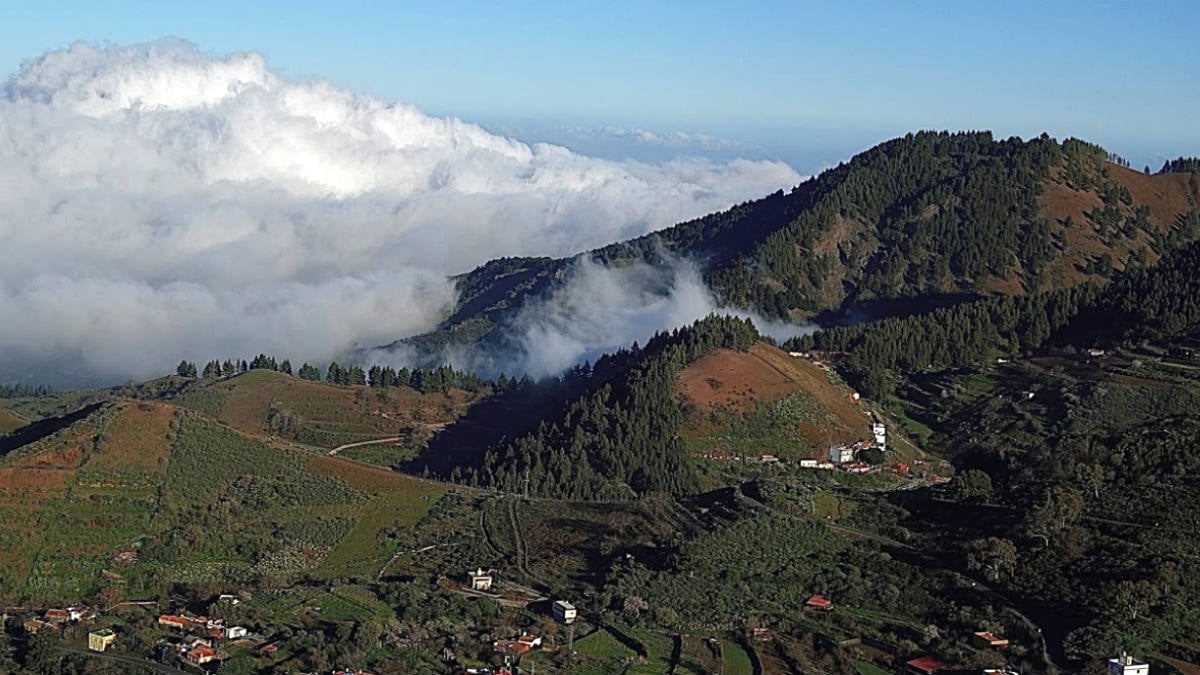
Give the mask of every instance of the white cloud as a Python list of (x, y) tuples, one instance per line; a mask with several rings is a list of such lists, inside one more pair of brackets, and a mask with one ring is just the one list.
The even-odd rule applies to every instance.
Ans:
[[(718, 304), (693, 263), (676, 259), (661, 267), (638, 264), (607, 268), (583, 256), (576, 261), (565, 286), (548, 299), (527, 305), (511, 323), (500, 328), (505, 338), (500, 347), (452, 347), (440, 357), (458, 367), (491, 376), (526, 374), (536, 378), (557, 374), (574, 365), (594, 361), (600, 356), (637, 343), (643, 344), (656, 333), (687, 325), (712, 314), (728, 314), (751, 319), (761, 333), (780, 341), (815, 330), (815, 326), (776, 322), (746, 311)], [(371, 352), (371, 359), (394, 365), (410, 365), (421, 360), (413, 350), (402, 344), (397, 350)]]
[(428, 330), (454, 299), (445, 277), (500, 255), (564, 255), (650, 231), (797, 183), (801, 177), (781, 162), (682, 160), (653, 163), (608, 161), (580, 155), (559, 146), (521, 143), (456, 119), (432, 117), (407, 104), (388, 103), (322, 82), (294, 82), (272, 72), (258, 53), (213, 57), (182, 41), (164, 41), (126, 47), (77, 44), (28, 62), (0, 90), (0, 325), (0, 362), (82, 357), (87, 368), (112, 377), (143, 377), (169, 370), (182, 355), (196, 359), (271, 351), (297, 359), (326, 359), (345, 350)]

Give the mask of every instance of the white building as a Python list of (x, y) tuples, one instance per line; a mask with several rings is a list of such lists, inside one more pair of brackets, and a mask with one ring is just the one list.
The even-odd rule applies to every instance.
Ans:
[(225, 635), (227, 639), (245, 638), (248, 632), (245, 627), (237, 626), (230, 626), (225, 629)]
[(1111, 675), (1149, 675), (1150, 671), (1149, 664), (1137, 660), (1123, 652), (1119, 657), (1108, 660), (1108, 673)]
[(854, 461), (854, 450), (851, 446), (831, 445), (829, 449), (829, 461), (835, 464), (845, 464)]
[(872, 430), (874, 437), (875, 445), (881, 450), (886, 450), (886, 426), (881, 423), (877, 422), (872, 424)]
[(485, 572), (480, 568), (473, 572), (468, 572), (469, 588), (473, 590), (484, 591), (490, 590), (493, 580), (490, 572)]
[(570, 603), (563, 600), (555, 602), (553, 606), (553, 615), (555, 620), (560, 623), (569, 625), (575, 621), (577, 614), (577, 609)]

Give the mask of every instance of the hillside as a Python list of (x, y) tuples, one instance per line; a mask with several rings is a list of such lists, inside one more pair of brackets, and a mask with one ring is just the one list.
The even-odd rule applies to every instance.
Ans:
[(228, 379), (196, 381), (177, 401), (179, 405), (206, 414), (244, 433), (290, 439), (305, 445), (328, 449), (344, 445), (385, 438), (399, 438), (410, 453), (422, 447), (434, 433), (460, 416), (484, 395), (453, 388), (445, 392), (422, 393), (407, 386), (379, 387), (335, 385), (301, 379), (270, 370), (253, 370)]
[(678, 390), (686, 418), (684, 433), (694, 454), (722, 457), (771, 454), (790, 460), (805, 458), (823, 458), (830, 443), (851, 443), (871, 437), (870, 409), (865, 402), (853, 401), (850, 389), (826, 367), (819, 366), (811, 360), (792, 356), (761, 341), (745, 352), (719, 349), (703, 357), (680, 372)]
[[(1200, 235), (1200, 182), (1190, 173), (1142, 174), (1111, 162), (1103, 148), (1073, 139), (1059, 143), (1050, 138), (995, 140), (990, 133), (921, 132), (882, 143), (792, 189), (645, 236), (594, 250), (585, 255), (609, 266), (641, 261), (658, 265), (675, 256), (699, 263), (705, 280), (723, 302), (788, 320), (828, 317), (887, 299), (906, 299), (888, 311), (901, 314), (974, 297), (1066, 288), (1083, 282), (1104, 280), (1127, 265), (1153, 264), (1164, 252)], [(514, 258), (492, 261), (456, 279), (460, 304), (434, 332), (404, 341), (433, 354), (449, 343), (504, 342), (495, 329), (513, 318), (526, 303), (554, 292), (572, 276), (573, 259)]]
[(66, 600), (99, 596), (105, 603), (157, 593), (163, 583), (213, 584), (280, 583), (302, 574), (374, 577), (392, 554), (387, 532), (417, 519), (446, 488), (379, 468), (246, 435), (201, 414), (164, 403), (122, 400), (92, 406), (83, 418), (13, 450), (0, 461), (0, 540), (7, 550), (0, 565), (0, 592), (8, 603)]

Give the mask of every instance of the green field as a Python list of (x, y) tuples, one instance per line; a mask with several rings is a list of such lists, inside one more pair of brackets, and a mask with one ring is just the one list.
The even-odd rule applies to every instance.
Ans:
[(753, 666), (750, 656), (743, 647), (735, 642), (724, 640), (721, 645), (722, 655), (722, 675), (753, 675)]

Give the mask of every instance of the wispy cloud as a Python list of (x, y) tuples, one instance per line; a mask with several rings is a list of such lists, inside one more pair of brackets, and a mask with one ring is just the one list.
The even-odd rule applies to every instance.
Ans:
[(271, 71), (260, 54), (213, 57), (182, 41), (99, 48), (80, 44), (30, 60), (0, 88), (0, 323), (0, 362), (72, 360), (109, 377), (141, 377), (163, 372), (180, 359), (272, 351), (299, 359), (324, 360), (349, 348), (386, 341), (430, 329), (454, 299), (446, 276), (500, 255), (564, 255), (673, 224), (799, 182), (800, 177), (787, 165), (768, 161), (683, 159), (657, 162), (613, 161), (584, 156), (552, 144), (526, 144), (454, 118), (434, 118), (404, 103), (388, 103), (320, 81), (292, 81)]

